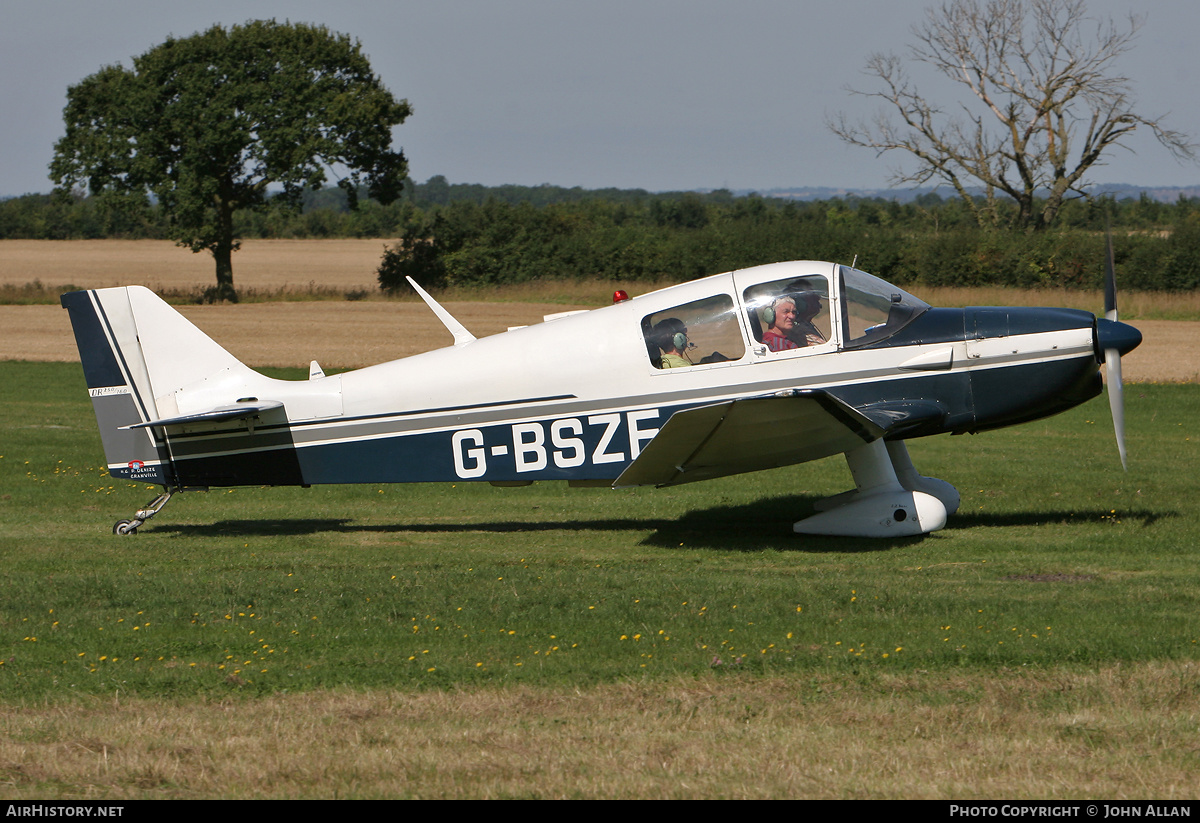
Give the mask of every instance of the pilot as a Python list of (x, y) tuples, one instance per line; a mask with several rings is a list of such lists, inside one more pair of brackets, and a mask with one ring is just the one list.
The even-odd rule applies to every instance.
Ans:
[(687, 329), (684, 323), (677, 318), (667, 318), (660, 321), (653, 327), (652, 334), (653, 339), (663, 353), (661, 360), (661, 368), (666, 369), (672, 368), (687, 367), (694, 365), (686, 358), (685, 353), (688, 346)]
[(763, 319), (768, 323), (768, 327), (762, 338), (763, 343), (767, 345), (771, 351), (776, 352), (798, 348), (805, 344), (796, 342), (791, 336), (796, 323), (797, 315), (796, 302), (794, 298), (785, 295), (775, 298), (768, 308), (763, 311)]
[(796, 308), (796, 315), (792, 329), (787, 335), (790, 340), (796, 343), (797, 347), (803, 347), (820, 345), (827, 342), (824, 334), (819, 330), (812, 320), (821, 312), (821, 300), (819, 292), (812, 290), (804, 290), (792, 294), (793, 303)]

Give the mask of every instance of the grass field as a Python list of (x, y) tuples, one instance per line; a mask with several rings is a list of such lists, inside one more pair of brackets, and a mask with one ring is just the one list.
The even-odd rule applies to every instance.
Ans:
[(1194, 431), (1200, 386), (1136, 384), (1126, 388), (1131, 471), (1121, 473), (1103, 398), (1050, 420), (976, 437), (927, 439), (910, 444), (918, 468), (958, 486), (964, 503), (945, 530), (921, 539), (874, 541), (796, 537), (788, 529), (818, 498), (851, 485), (843, 461), (829, 461), (667, 490), (612, 491), (547, 484), (507, 490), (472, 484), (221, 490), (179, 496), (135, 538), (115, 538), (108, 530), (155, 494), (108, 479), (78, 364), (5, 363), (1, 463), (0, 782), (9, 797), (1106, 797), (1194, 798), (1200, 771), (1200, 569), (1200, 437)]

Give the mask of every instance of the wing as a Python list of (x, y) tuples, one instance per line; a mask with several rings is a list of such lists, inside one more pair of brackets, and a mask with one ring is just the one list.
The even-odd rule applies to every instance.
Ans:
[(646, 485), (669, 486), (805, 462), (848, 451), (893, 432), (943, 413), (935, 404), (874, 404), (859, 410), (822, 390), (800, 390), (772, 396), (740, 399), (675, 413), (650, 443), (614, 482), (614, 488)]

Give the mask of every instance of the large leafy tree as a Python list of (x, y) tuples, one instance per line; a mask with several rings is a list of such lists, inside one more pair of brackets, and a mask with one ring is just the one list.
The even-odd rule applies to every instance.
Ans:
[(391, 150), (392, 128), (411, 114), (407, 101), (395, 99), (373, 72), (358, 42), (317, 25), (254, 21), (227, 29), (218, 26), (183, 39), (172, 38), (133, 60), (133, 67), (107, 66), (68, 89), (65, 136), (56, 144), (50, 177), (63, 188), (87, 187), (93, 194), (139, 209), (156, 200), (168, 218), (174, 240), (196, 252), (210, 250), (216, 262), (216, 299), (236, 300), (232, 274), (232, 253), (238, 246), (232, 217), (237, 210), (263, 208), (273, 199), (298, 209), (305, 188), (318, 189), (334, 174), (354, 208), (360, 186), (381, 203), (397, 199), (408, 167), (403, 152)]
[[(965, 91), (959, 100), (944, 107), (918, 90), (909, 78), (901, 58), (886, 53), (870, 56), (865, 73), (878, 80), (878, 91), (860, 92), (886, 104), (872, 123), (852, 123), (843, 116), (829, 123), (834, 133), (850, 144), (908, 155), (916, 164), (896, 173), (894, 182), (921, 184), (935, 179), (950, 183), (982, 226), (998, 222), (997, 196), (1011, 198), (1017, 207), (1017, 224), (1033, 230), (1051, 226), (1066, 200), (1086, 195), (1087, 174), (1139, 127), (1148, 130), (1179, 159), (1194, 159), (1197, 146), (1184, 134), (1168, 129), (1161, 119), (1137, 112), (1129, 80), (1116, 70), (1120, 56), (1131, 48), (1141, 21), (1131, 18), (1123, 25), (1089, 16), (1084, 0), (950, 0), (927, 11), (924, 20), (914, 26), (909, 60), (927, 65)], [(976, 201), (972, 187), (984, 190), (982, 204)]]

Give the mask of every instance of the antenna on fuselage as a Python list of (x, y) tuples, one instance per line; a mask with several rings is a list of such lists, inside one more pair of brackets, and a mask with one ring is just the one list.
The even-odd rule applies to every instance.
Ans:
[(430, 295), (415, 282), (410, 276), (406, 276), (406, 280), (422, 298), (438, 318), (453, 336), (455, 346), (462, 345), (474, 341), (475, 337)]

